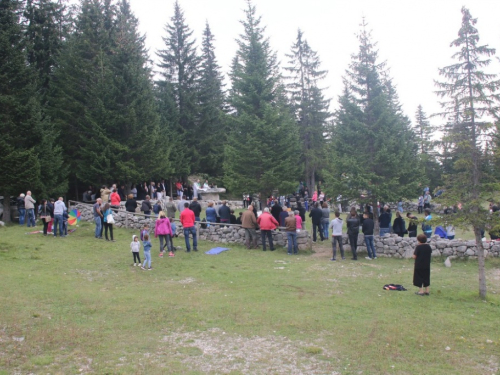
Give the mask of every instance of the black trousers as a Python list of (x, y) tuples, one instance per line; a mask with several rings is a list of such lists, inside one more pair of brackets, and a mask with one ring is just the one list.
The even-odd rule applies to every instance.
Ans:
[(107, 241), (108, 239), (108, 230), (109, 228), (110, 236), (111, 240), (113, 240), (113, 225), (106, 222), (104, 223), (105, 231), (105, 237)]
[(322, 242), (324, 239), (323, 234), (322, 227), (321, 223), (315, 224), (317, 223), (313, 223), (313, 240), (315, 243), (317, 238), (316, 235), (316, 229), (318, 229), (320, 236)]
[(261, 238), (264, 252), (266, 249), (266, 236), (269, 242), (270, 249), (272, 250), (276, 249), (274, 248), (272, 232), (271, 230), (261, 230)]
[[(140, 255), (139, 252), (133, 252), (134, 262), (134, 263), (141, 263)], [(136, 261), (137, 259), (137, 262)]]
[(357, 259), (357, 245), (358, 235), (357, 233), (355, 234), (349, 234), (349, 242), (350, 244), (353, 257), (353, 259)]

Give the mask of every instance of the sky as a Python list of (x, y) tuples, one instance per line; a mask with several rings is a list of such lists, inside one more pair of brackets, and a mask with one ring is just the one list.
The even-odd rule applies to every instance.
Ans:
[[(500, 50), (500, 1), (496, 0), (342, 0), (251, 0), (266, 29), (265, 33), (283, 68), (288, 60), (284, 54), (289, 53), (300, 27), (312, 49), (317, 52), (328, 75), (322, 84), (327, 97), (331, 99), (330, 110), (334, 110), (343, 87), (342, 78), (351, 60), (351, 54), (358, 52), (359, 43), (356, 38), (363, 16), (372, 32), (373, 41), (377, 42), (380, 61), (386, 61), (400, 98), (404, 113), (413, 120), (418, 104), (422, 105), (425, 112), (429, 115), (440, 112), (434, 81), (440, 79), (438, 69), (452, 63), (451, 55), (457, 50), (449, 46), (456, 37), (461, 24), (461, 7), (465, 6), (478, 21), (477, 26), (481, 43)], [(245, 18), (244, 10), (247, 6), (246, 0), (178, 0), (199, 47), (201, 43), (203, 30), (207, 21), (215, 37), (216, 56), (225, 74), (229, 73), (229, 67), (237, 49), (236, 40), (243, 31), (240, 21)], [(140, 32), (146, 35), (146, 42), (151, 58), (156, 61), (156, 51), (165, 47), (161, 37), (166, 35), (164, 28), (173, 15), (175, 0), (129, 0), (133, 11), (140, 22)], [(492, 63), (490, 73), (500, 73), (500, 64), (496, 58)], [(442, 120), (434, 118), (431, 123), (440, 124)]]

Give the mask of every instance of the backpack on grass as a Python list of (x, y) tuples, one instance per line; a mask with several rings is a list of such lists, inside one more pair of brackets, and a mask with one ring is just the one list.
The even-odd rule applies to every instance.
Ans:
[(407, 291), (407, 289), (403, 286), (399, 284), (385, 284), (383, 288), (384, 290), (399, 291)]

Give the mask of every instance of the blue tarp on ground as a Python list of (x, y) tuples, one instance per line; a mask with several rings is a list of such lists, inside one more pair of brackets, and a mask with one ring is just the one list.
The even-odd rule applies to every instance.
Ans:
[(221, 253), (221, 252), (229, 250), (229, 248), (217, 247), (215, 248), (213, 248), (206, 252), (204, 253), (210, 255), (215, 255)]
[(446, 238), (447, 234), (443, 227), (441, 226), (437, 226), (435, 229), (435, 234), (440, 236), (440, 238)]

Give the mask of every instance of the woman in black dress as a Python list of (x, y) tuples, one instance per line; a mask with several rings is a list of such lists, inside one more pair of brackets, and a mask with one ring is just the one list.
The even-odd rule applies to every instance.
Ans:
[(349, 243), (351, 247), (352, 256), (353, 256), (352, 260), (357, 260), (357, 243), (360, 225), (360, 221), (356, 211), (356, 207), (351, 207), (351, 211), (347, 218), (347, 232), (349, 239)]
[(414, 286), (418, 287), (419, 291), (414, 293), (421, 296), (429, 295), (430, 275), (430, 267), (432, 250), (429, 244), (427, 244), (427, 238), (425, 234), (421, 234), (417, 236), (418, 244), (415, 249), (413, 257), (415, 259), (415, 263), (413, 281)]

